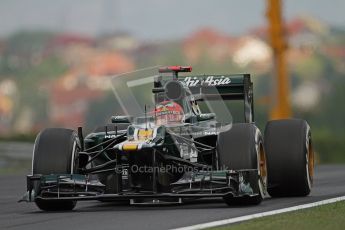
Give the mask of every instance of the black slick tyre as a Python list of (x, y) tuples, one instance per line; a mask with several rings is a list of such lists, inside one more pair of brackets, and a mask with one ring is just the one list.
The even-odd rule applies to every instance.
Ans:
[(313, 181), (314, 163), (314, 154), (312, 144), (310, 128), (308, 124), (305, 120), (297, 119), (287, 119), (283, 120), (276, 120), (268, 122), (265, 129), (265, 148), (267, 156), (268, 178), (268, 192), (271, 197), (294, 196), (306, 196), (310, 193)]
[[(77, 156), (80, 146), (76, 132), (72, 130), (59, 128), (48, 128), (39, 133), (35, 141), (33, 154), (32, 167), (32, 173), (45, 175), (54, 174), (72, 174), (76, 172), (77, 168)], [(46, 211), (72, 210), (76, 205), (76, 201), (52, 200), (44, 200), (39, 198), (34, 201), (39, 209)]]
[(266, 160), (262, 137), (258, 128), (253, 124), (242, 123), (244, 124), (234, 124), (230, 130), (220, 133), (217, 142), (217, 151), (219, 159), (219, 166), (222, 167), (233, 170), (254, 169), (258, 169), (258, 178), (255, 190), (259, 191), (259, 195), (233, 198), (233, 196), (223, 197), (224, 201), (229, 205), (257, 205), (262, 201), (266, 193), (266, 181), (267, 175), (266, 164)]

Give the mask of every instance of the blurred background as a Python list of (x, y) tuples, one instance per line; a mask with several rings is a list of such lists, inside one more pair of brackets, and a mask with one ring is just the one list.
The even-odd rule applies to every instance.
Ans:
[[(191, 65), (199, 73), (223, 74), (228, 73), (251, 73), (254, 86), (256, 120), (261, 130), (272, 116), (275, 98), (276, 84), (274, 53), (270, 31), (270, 0), (215, 1), (181, 0), (164, 1), (158, 0), (98, 0), (60, 0), (56, 1), (36, 0), (0, 0), (0, 173), (10, 172), (30, 169), (32, 145), (37, 133), (45, 127), (67, 127), (75, 129), (82, 125), (89, 131), (107, 122), (111, 115), (119, 113), (119, 108), (111, 88), (110, 78), (114, 75), (149, 66), (164, 65)], [(282, 0), (281, 5), (283, 20), (284, 53), (290, 90), (286, 97), (291, 105), (292, 116), (306, 119), (311, 127), (316, 152), (320, 163), (345, 163), (345, 18), (344, 14), (345, 0), (324, 1), (320, 0)], [(240, 109), (240, 105), (235, 105), (229, 109), (235, 115)]]

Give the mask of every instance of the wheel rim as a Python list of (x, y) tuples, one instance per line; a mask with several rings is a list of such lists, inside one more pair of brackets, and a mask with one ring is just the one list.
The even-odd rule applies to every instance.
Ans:
[(76, 141), (74, 141), (72, 151), (71, 164), (70, 168), (71, 166), (71, 174), (73, 174), (75, 169), (74, 170), (75, 161), (75, 157), (76, 145)]
[(313, 183), (314, 169), (314, 153), (312, 145), (310, 138), (308, 138), (308, 145), (306, 160), (307, 160), (306, 164), (308, 184), (310, 188), (311, 187)]
[(267, 178), (267, 164), (265, 152), (262, 144), (260, 142), (259, 146), (258, 155), (258, 161), (259, 179), (259, 183), (260, 191), (262, 194), (263, 197), (266, 193)]

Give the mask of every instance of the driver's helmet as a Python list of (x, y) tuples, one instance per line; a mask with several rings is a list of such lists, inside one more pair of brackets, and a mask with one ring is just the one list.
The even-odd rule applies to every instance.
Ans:
[(184, 116), (183, 108), (177, 103), (173, 101), (164, 101), (158, 104), (157, 104), (155, 109), (154, 114), (156, 118), (156, 123), (159, 125), (171, 123), (179, 123), (183, 122)]

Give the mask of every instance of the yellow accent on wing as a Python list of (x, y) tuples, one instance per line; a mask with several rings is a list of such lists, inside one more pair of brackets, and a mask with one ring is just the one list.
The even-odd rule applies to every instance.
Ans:
[(123, 150), (126, 151), (133, 151), (137, 150), (138, 144), (136, 143), (124, 143), (122, 147)]

